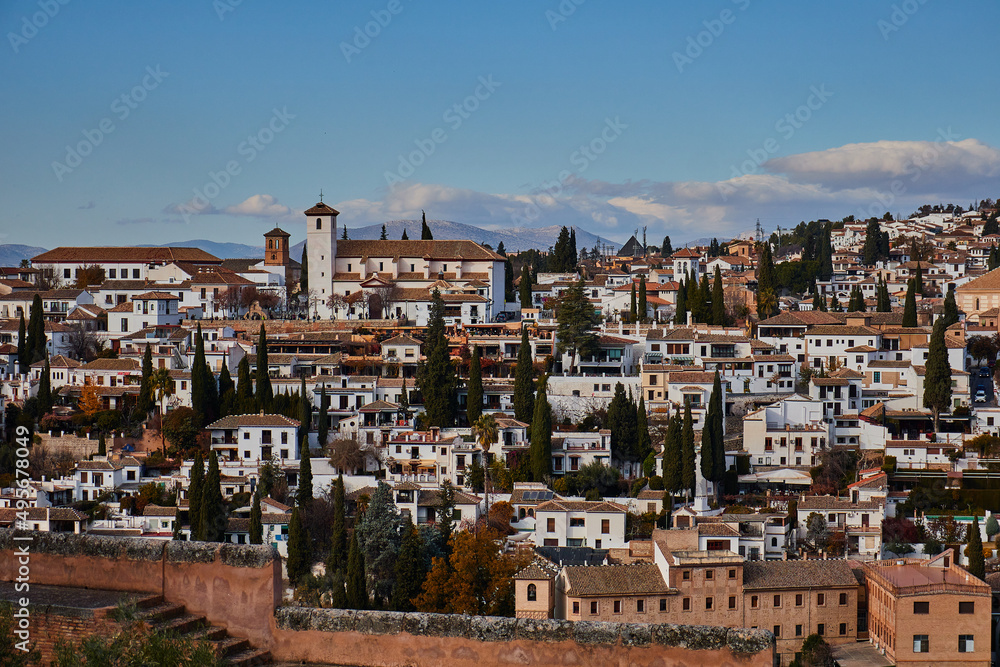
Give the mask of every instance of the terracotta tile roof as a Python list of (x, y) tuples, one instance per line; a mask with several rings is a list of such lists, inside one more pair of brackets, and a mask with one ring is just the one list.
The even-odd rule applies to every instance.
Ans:
[(513, 576), (514, 580), (553, 580), (559, 573), (559, 567), (547, 560), (536, 556), (532, 562)]
[[(43, 521), (47, 520), (58, 521), (64, 521), (85, 522), (89, 520), (88, 515), (69, 508), (55, 507), (44, 508), (32, 507), (26, 508), (28, 521)], [(14, 508), (0, 508), (0, 524), (12, 524), (19, 519), (18, 513), (25, 511)]]
[(798, 561), (750, 561), (743, 565), (743, 581), (745, 590), (792, 589), (809, 588), (850, 587), (858, 588), (858, 582), (847, 560), (800, 560)]
[(247, 415), (235, 415), (222, 418), (206, 426), (205, 429), (236, 429), (242, 427), (298, 427), (300, 422), (282, 415), (270, 414), (249, 414)]
[(670, 592), (670, 589), (664, 581), (658, 567), (650, 563), (637, 563), (628, 565), (584, 566), (568, 566), (564, 568), (567, 582), (566, 595), (572, 597), (621, 595), (638, 595)]
[[(825, 510), (854, 511), (877, 510), (883, 508), (883, 504), (878, 501), (863, 501), (856, 503), (851, 502), (849, 499), (830, 496), (810, 496), (802, 499), (798, 503), (798, 508), (800, 511), (809, 510)], [(939, 442), (937, 446), (942, 446)]]
[(340, 240), (337, 244), (337, 258), (358, 257), (389, 257), (418, 258), (429, 257), (437, 260), (444, 259), (489, 260), (503, 262), (505, 258), (473, 241), (467, 240), (410, 240), (406, 241), (396, 240)]
[(324, 216), (331, 215), (335, 216), (339, 215), (339, 211), (322, 202), (320, 202), (304, 212), (305, 215), (310, 216)]
[(127, 263), (146, 264), (154, 262), (169, 262), (184, 261), (207, 264), (215, 264), (222, 263), (220, 259), (198, 248), (188, 247), (103, 247), (58, 247), (31, 258), (33, 264), (58, 263), (102, 264), (109, 263)]
[(143, 516), (158, 516), (175, 517), (178, 511), (178, 507), (166, 507), (150, 504), (143, 509)]
[(623, 513), (627, 511), (627, 508), (619, 504), (605, 501), (577, 501), (551, 500), (541, 504), (536, 507), (536, 512), (542, 511), (589, 512), (600, 512)]
[(127, 358), (123, 359), (96, 359), (80, 367), (81, 371), (137, 371), (141, 370), (141, 363), (136, 359)]
[(739, 537), (740, 533), (731, 526), (724, 523), (699, 523), (697, 527), (699, 535), (727, 537)]
[(178, 296), (172, 293), (155, 291), (151, 291), (138, 295), (132, 297), (133, 300), (179, 300)]

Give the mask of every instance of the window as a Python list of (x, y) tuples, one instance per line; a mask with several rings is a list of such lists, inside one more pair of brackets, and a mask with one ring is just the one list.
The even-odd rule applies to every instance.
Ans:
[(825, 604), (825, 594), (823, 593), (818, 593), (817, 596), (817, 605), (820, 606), (824, 606)]
[(706, 570), (705, 575), (705, 579), (708, 580), (713, 580), (714, 578), (714, 571), (712, 570)]
[(929, 652), (929, 639), (928, 635), (913, 635), (913, 653), (925, 653)]
[(728, 601), (728, 605), (729, 609), (736, 609), (736, 597), (734, 596), (730, 596)]
[(776, 609), (781, 607), (781, 596), (779, 595), (774, 595), (773, 598), (773, 605)]
[(847, 624), (845, 623), (840, 623), (839, 628), (839, 633), (842, 637), (843, 636), (847, 634)]
[(755, 609), (759, 608), (759, 598), (757, 595), (753, 595), (752, 597), (751, 595), (751, 608)]
[(729, 579), (735, 579), (736, 577), (736, 569), (731, 569), (728, 571), (728, 575)]
[(684, 570), (682, 573), (682, 580), (687, 581), (689, 581), (691, 577), (691, 573), (690, 570)]
[(547, 527), (547, 532), (551, 532), (549, 533), (555, 532), (555, 519), (553, 518), (548, 518), (547, 520), (546, 529)]
[(315, 222), (316, 222), (315, 230), (321, 230), (322, 228), (322, 220), (321, 218), (317, 218)]
[(644, 600), (640, 599), (636, 601), (636, 609), (637, 613), (644, 613)]
[[(140, 279), (140, 269), (133, 269), (132, 274), (133, 279), (137, 279), (136, 280)], [(124, 272), (126, 270), (123, 270), (123, 274)]]
[(802, 635), (802, 630), (803, 626), (801, 624), (797, 624), (795, 627), (795, 636), (797, 637), (801, 637)]
[(691, 607), (690, 602), (690, 598), (686, 597), (682, 599), (682, 610), (685, 611), (690, 611)]
[(773, 626), (773, 633), (776, 638), (780, 638), (781, 634), (781, 627), (780, 625), (777, 625)]
[(913, 603), (913, 614), (929, 614), (929, 601), (917, 601)]
[(958, 648), (958, 652), (963, 653), (970, 653), (974, 652), (974, 635), (959, 635)]
[(610, 519), (602, 519), (601, 524), (601, 534), (610, 534)]
[(795, 606), (799, 607), (803, 606), (803, 595), (801, 594), (796, 594), (795, 599)]
[(705, 603), (705, 609), (708, 610), (712, 610), (713, 608), (713, 598), (709, 597), (707, 597)]
[(586, 521), (582, 518), (570, 518), (570, 527), (584, 527)]
[(536, 585), (532, 583), (528, 585), (527, 590), (527, 601), (536, 601), (537, 597), (537, 590)]
[(621, 614), (621, 600), (614, 600), (613, 603), (613, 613), (617, 614)]
[(281, 444), (287, 444), (288, 442), (288, 434), (286, 431), (282, 431), (281, 434)]
[(821, 623), (817, 625), (817, 633), (821, 636), (825, 636), (825, 624)]
[(659, 602), (659, 608), (660, 612), (666, 612), (667, 610), (667, 599), (665, 598), (661, 598)]
[(848, 597), (847, 593), (840, 593), (839, 596), (839, 605), (842, 606), (846, 606), (848, 603)]
[(573, 608), (573, 614), (579, 614), (580, 612), (580, 605), (579, 601), (575, 601), (574, 600), (572, 610)]
[(598, 603), (597, 601), (591, 601), (590, 609), (590, 613), (593, 615), (597, 615), (599, 610)]
[(959, 614), (974, 614), (974, 602), (969, 601), (967, 602), (959, 602)]

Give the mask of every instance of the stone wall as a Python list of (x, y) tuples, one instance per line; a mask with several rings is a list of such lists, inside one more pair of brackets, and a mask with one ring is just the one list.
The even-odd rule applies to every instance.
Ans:
[(111, 636), (121, 625), (112, 616), (117, 608), (87, 609), (79, 609), (56, 606), (46, 606), (42, 607), (29, 605), (30, 615), (30, 641), (32, 646), (41, 653), (41, 664), (48, 665), (55, 657), (55, 648), (62, 641), (71, 641), (75, 643), (93, 635)]
[(774, 639), (770, 632), (757, 630), (733, 630), (719, 627), (564, 621), (411, 613), (339, 610), (285, 607), (276, 610), (272, 644), (268, 647), (276, 660), (301, 661), (324, 664), (347, 664), (383, 667), (402, 664), (419, 665), (447, 665), (457, 667), (489, 667), (516, 664), (544, 667), (559, 665), (630, 665), (636, 667), (665, 667), (696, 664), (772, 666), (774, 654)]
[[(281, 600), (281, 561), (274, 547), (160, 540), (0, 530), (0, 581), (16, 581), (19, 566), (15, 548), (28, 544), (30, 583), (37, 584), (156, 594), (168, 601), (183, 604), (190, 613), (206, 616), (210, 622), (226, 627), (232, 634), (248, 638), (255, 645), (266, 643), (272, 613)], [(15, 542), (14, 535), (31, 536), (31, 542)]]
[(76, 460), (85, 460), (92, 454), (96, 454), (100, 445), (95, 435), (94, 439), (82, 438), (67, 434), (60, 436), (53, 436), (45, 432), (36, 434), (41, 442), (39, 446), (53, 456), (68, 452)]

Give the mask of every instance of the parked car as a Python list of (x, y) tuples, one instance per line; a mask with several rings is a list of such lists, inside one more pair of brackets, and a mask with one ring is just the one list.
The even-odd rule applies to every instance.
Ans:
[(980, 387), (976, 392), (974, 399), (974, 402), (981, 403), (986, 401), (986, 392), (984, 388)]
[(991, 373), (989, 368), (984, 366), (985, 367), (980, 367), (979, 372), (979, 377), (983, 378), (990, 377)]

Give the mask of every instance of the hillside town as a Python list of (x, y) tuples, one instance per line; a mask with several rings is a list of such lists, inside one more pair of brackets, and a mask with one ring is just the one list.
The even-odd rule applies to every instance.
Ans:
[(336, 209), (321, 201), (304, 211), (305, 246), (294, 254), (291, 234), (276, 227), (263, 235), (263, 259), (226, 259), (192, 247), (57, 247), (0, 271), (0, 408), (4, 414), (0, 469), (0, 528), (159, 540), (273, 545), (283, 560), (284, 602), (292, 606), (762, 629), (773, 633), (780, 665), (799, 664), (803, 653), (867, 643), (893, 664), (989, 665), (996, 650), (1000, 585), (1000, 412), (995, 385), (1000, 336), (1000, 204), (986, 200), (970, 206), (925, 206), (907, 218), (818, 220), (738, 238), (675, 247), (637, 230), (622, 247), (576, 247), (576, 230), (564, 226), (553, 248), (512, 253), (471, 240), (436, 239), (425, 219), (412, 238), (352, 240)]

